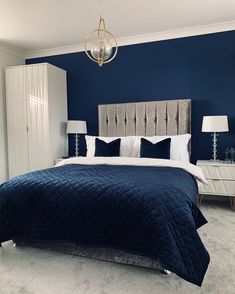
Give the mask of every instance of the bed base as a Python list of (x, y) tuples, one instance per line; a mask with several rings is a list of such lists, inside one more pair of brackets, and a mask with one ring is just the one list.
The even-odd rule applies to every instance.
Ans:
[(166, 269), (162, 268), (158, 262), (148, 257), (127, 253), (127, 252), (110, 248), (98, 247), (93, 247), (81, 246), (74, 243), (64, 242), (44, 242), (27, 240), (17, 239), (13, 239), (13, 247), (24, 246), (31, 247), (45, 250), (54, 251), (66, 254), (74, 255), (88, 258), (101, 260), (111, 262), (122, 264), (131, 265), (152, 269), (158, 270), (162, 274), (167, 276), (172, 273)]

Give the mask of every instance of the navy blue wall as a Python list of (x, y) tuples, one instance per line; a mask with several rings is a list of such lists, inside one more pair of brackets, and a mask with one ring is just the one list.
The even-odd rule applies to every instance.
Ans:
[(151, 100), (191, 98), (193, 102), (192, 107), (192, 160), (210, 158), (211, 152), (211, 138), (209, 134), (201, 133), (201, 124), (203, 115), (229, 115), (230, 132), (222, 134), (219, 138), (219, 155), (223, 159), (225, 146), (235, 146), (235, 31), (157, 42), (120, 47), (116, 59), (100, 68), (86, 57), (85, 53), (77, 53), (26, 60), (26, 64), (44, 62), (48, 62), (62, 68), (67, 71), (68, 94), (68, 107), (69, 119), (87, 120), (89, 134), (97, 134), (98, 130), (97, 105), (107, 103), (133, 102)]

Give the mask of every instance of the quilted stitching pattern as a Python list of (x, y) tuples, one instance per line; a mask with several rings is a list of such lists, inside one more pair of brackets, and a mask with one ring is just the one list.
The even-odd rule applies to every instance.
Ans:
[(201, 285), (209, 262), (209, 256), (197, 233), (196, 229), (207, 222), (195, 204), (197, 195), (197, 186), (193, 177), (182, 169), (163, 167), (110, 166), (101, 165), (97, 166), (71, 164), (60, 167), (29, 173), (12, 179), (0, 187), (0, 242), (12, 239), (17, 236), (43, 240), (63, 240), (72, 241), (82, 244), (117, 248), (156, 259), (165, 267), (190, 282)]

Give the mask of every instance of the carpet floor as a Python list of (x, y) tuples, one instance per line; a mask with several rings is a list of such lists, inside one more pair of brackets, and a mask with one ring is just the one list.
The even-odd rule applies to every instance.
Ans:
[(167, 277), (160, 274), (158, 271), (100, 261), (36, 249), (23, 247), (13, 247), (11, 242), (6, 242), (0, 250), (0, 294), (102, 294), (156, 294), (179, 294), (235, 294), (235, 212), (231, 210), (228, 204), (220, 203), (215, 203), (211, 201), (205, 203), (201, 208), (209, 223), (198, 230), (203, 241), (211, 256), (211, 262), (203, 284), (201, 288), (193, 285), (179, 278), (173, 274)]

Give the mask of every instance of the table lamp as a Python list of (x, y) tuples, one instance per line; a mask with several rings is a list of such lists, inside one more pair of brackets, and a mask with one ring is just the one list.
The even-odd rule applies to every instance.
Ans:
[(67, 134), (74, 134), (75, 136), (75, 155), (76, 157), (79, 156), (79, 135), (82, 134), (87, 134), (87, 128), (86, 121), (74, 120), (69, 120), (67, 123)]
[(212, 147), (213, 152), (212, 157), (213, 157), (212, 161), (217, 161), (217, 136), (218, 136), (217, 132), (228, 132), (229, 130), (228, 125), (228, 121), (227, 116), (204, 116), (203, 119), (202, 128), (202, 132), (211, 132), (213, 137), (213, 149)]

